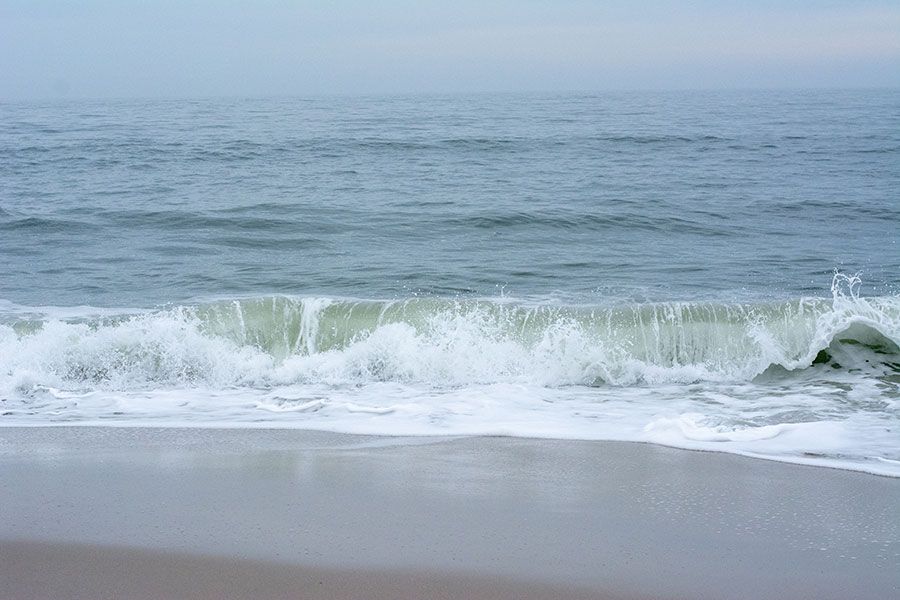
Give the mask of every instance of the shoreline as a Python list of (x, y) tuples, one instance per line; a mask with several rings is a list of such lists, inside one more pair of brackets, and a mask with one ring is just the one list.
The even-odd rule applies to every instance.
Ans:
[[(31, 548), (49, 570), (65, 561), (66, 548), (91, 548), (107, 566), (119, 551), (162, 555), (171, 567), (181, 559), (238, 562), (263, 574), (270, 565), (302, 574), (324, 569), (351, 581), (354, 573), (409, 574), (431, 581), (505, 581), (507, 586), (544, 585), (547, 590), (612, 598), (882, 598), (900, 593), (900, 480), (857, 472), (784, 463), (723, 453), (682, 450), (638, 442), (591, 442), (497, 437), (391, 438), (287, 429), (216, 429), (58, 426), (0, 427), (0, 502), (7, 516), (0, 525), (0, 549)], [(2, 589), (27, 576), (2, 560), (0, 574), (0, 595), (19, 597), (24, 588)]]
[(7, 424), (0, 424), (0, 433), (5, 429), (79, 428), (92, 429), (205, 430), (226, 431), (305, 432), (314, 435), (325, 435), (355, 437), (362, 439), (373, 438), (388, 440), (397, 440), (397, 445), (414, 445), (445, 442), (461, 439), (516, 439), (536, 441), (611, 444), (631, 444), (646, 445), (681, 451), (727, 455), (747, 459), (804, 467), (827, 469), (893, 479), (900, 479), (900, 473), (872, 468), (848, 466), (844, 463), (836, 463), (831, 459), (812, 456), (791, 458), (744, 451), (731, 451), (722, 449), (694, 447), (647, 440), (613, 439), (594, 439), (519, 435), (467, 433), (440, 435), (430, 433), (393, 435), (375, 433), (342, 431), (322, 428), (291, 426), (275, 426), (266, 422), (206, 423), (178, 422), (162, 424), (149, 422), (106, 422), (88, 421), (84, 422), (50, 422)]

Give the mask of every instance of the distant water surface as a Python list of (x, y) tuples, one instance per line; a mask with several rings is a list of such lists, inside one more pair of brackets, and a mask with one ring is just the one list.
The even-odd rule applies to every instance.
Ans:
[(106, 423), (301, 427), (392, 434), (498, 434), (651, 441), (900, 475), (900, 91), (701, 92), (264, 99), (73, 101), (0, 104), (0, 424)]

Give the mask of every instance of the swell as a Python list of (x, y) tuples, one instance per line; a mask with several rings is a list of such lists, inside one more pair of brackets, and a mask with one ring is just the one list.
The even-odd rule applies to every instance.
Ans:
[(663, 219), (636, 214), (608, 215), (585, 213), (568, 213), (542, 211), (526, 212), (514, 212), (477, 214), (465, 217), (460, 217), (444, 220), (445, 225), (489, 230), (494, 231), (500, 228), (522, 228), (539, 227), (551, 229), (594, 231), (598, 232), (621, 228), (638, 231), (673, 232), (700, 234), (711, 237), (727, 236), (728, 232), (720, 228), (708, 227), (691, 220), (670, 215)]
[(0, 391), (22, 390), (34, 385), (115, 389), (135, 389), (162, 385), (218, 387), (281, 385), (295, 383), (350, 385), (394, 381), (443, 386), (512, 382), (550, 387), (611, 385), (623, 386), (714, 381), (746, 381), (794, 374), (811, 369), (857, 371), (896, 386), (900, 371), (900, 297), (861, 298), (837, 294), (831, 299), (812, 298), (765, 304), (668, 303), (614, 307), (531, 305), (500, 299), (466, 301), (422, 297), (395, 301), (273, 297), (227, 300), (133, 314), (57, 318), (35, 315), (7, 316), (0, 331)]
[[(136, 136), (99, 129), (83, 139), (42, 139), (35, 143), (0, 146), (0, 157), (10, 162), (65, 163), (75, 155), (83, 162), (93, 162), (99, 157), (116, 159), (114, 165), (124, 164), (123, 160), (151, 159), (161, 161), (195, 161), (199, 163), (233, 163), (278, 159), (287, 156), (320, 156), (332, 153), (362, 152), (373, 153), (442, 153), (477, 152), (483, 154), (511, 154), (533, 151), (544, 151), (549, 148), (591, 146), (607, 149), (643, 149), (649, 146), (663, 148), (696, 146), (700, 148), (730, 144), (729, 149), (745, 149), (735, 145), (739, 138), (710, 135), (681, 135), (659, 134), (636, 135), (609, 133), (590, 135), (499, 136), (495, 137), (475, 136), (448, 137), (429, 135), (418, 137), (358, 136), (320, 136), (298, 137), (286, 136), (276, 141), (223, 136), (210, 138), (201, 144), (156, 135)], [(852, 150), (867, 153), (891, 153), (897, 151), (895, 146), (886, 145)], [(54, 130), (39, 131), (44, 134), (74, 134), (91, 131), (74, 128), (63, 131)], [(20, 133), (28, 128), (14, 128), (13, 133)]]
[(63, 232), (70, 233), (74, 231), (86, 233), (91, 233), (100, 230), (100, 226), (95, 224), (82, 221), (67, 219), (57, 219), (45, 217), (35, 217), (7, 218), (8, 213), (0, 213), (0, 232), (24, 232), (37, 234), (44, 233), (56, 233)]

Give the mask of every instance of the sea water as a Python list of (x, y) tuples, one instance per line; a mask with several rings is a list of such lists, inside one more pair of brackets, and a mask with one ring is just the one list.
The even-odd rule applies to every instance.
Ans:
[(0, 425), (97, 424), (300, 428), (391, 435), (497, 435), (639, 441), (900, 475), (900, 92), (820, 90), (162, 100), (55, 101), (0, 104)]

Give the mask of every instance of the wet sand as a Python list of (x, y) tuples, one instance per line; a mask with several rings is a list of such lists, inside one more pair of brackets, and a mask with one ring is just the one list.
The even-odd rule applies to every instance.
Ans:
[(378, 438), (297, 431), (57, 427), (51, 428), (0, 428), (0, 597), (265, 598), (452, 598), (890, 598), (900, 594), (900, 479), (632, 443), (558, 441), (505, 438)]
[(318, 568), (287, 564), (109, 547), (9, 542), (0, 547), (0, 560), (3, 564), (6, 598), (58, 598), (91, 600), (124, 598), (169, 600), (179, 598), (219, 600), (228, 598), (265, 599), (307, 598), (325, 600), (381, 598), (394, 600), (490, 598), (500, 600), (534, 600), (551, 598), (565, 600), (594, 598), (596, 594), (589, 590), (578, 591), (556, 586), (486, 577), (395, 571), (362, 571)]

